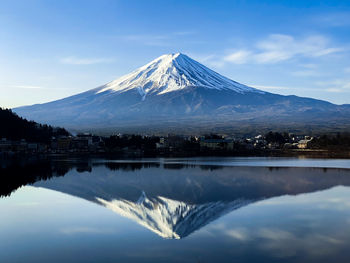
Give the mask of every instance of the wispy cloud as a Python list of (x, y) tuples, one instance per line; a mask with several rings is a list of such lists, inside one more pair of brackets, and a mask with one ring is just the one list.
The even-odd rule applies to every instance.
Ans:
[(231, 62), (237, 64), (243, 64), (248, 62), (252, 54), (252, 52), (251, 51), (243, 50), (239, 50), (237, 51), (232, 53), (224, 57), (224, 60), (228, 62)]
[(329, 39), (320, 35), (315, 35), (297, 39), (293, 36), (281, 34), (271, 34), (266, 39), (259, 41), (250, 49), (243, 49), (230, 53), (223, 57), (223, 61), (239, 64), (247, 63), (268, 64), (276, 63), (293, 59), (299, 57), (316, 58), (340, 52), (344, 50), (342, 47), (336, 47), (332, 46)]
[(292, 72), (292, 75), (300, 77), (316, 77), (321, 75), (316, 71), (312, 70), (298, 70), (300, 71), (296, 71)]
[(335, 93), (341, 93), (345, 91), (339, 88), (329, 88), (325, 90), (328, 92)]
[(287, 90), (291, 90), (290, 89), (289, 87), (279, 86), (262, 85), (257, 85), (253, 84), (251, 85), (247, 85), (258, 89), (260, 89), (268, 91)]
[(105, 229), (90, 227), (79, 226), (77, 227), (67, 227), (60, 230), (61, 233), (69, 235), (78, 234), (107, 234), (115, 232), (114, 230), (109, 229)]
[(350, 12), (332, 12), (334, 13), (323, 14), (311, 17), (313, 22), (319, 24), (317, 25), (322, 25), (328, 27), (339, 27), (350, 26), (350, 21), (349, 16), (350, 18)]
[(195, 34), (195, 32), (193, 31), (179, 31), (171, 33), (176, 36), (187, 36)]
[(241, 241), (247, 241), (251, 239), (247, 230), (248, 229), (242, 228), (233, 228), (235, 229), (230, 229), (225, 232), (228, 236)]
[(314, 84), (316, 85), (324, 88), (325, 91), (333, 93), (337, 93), (350, 92), (350, 80), (346, 79), (334, 79), (336, 80), (323, 81), (319, 81)]
[(188, 54), (186, 55), (188, 55), (195, 60), (209, 67), (216, 68), (220, 68), (224, 66), (225, 66), (226, 62), (221, 59), (221, 58), (218, 54), (214, 53), (209, 53), (205, 54), (201, 53), (192, 52)]
[(21, 89), (45, 89), (45, 88), (40, 86), (24, 85), (11, 85), (11, 87)]
[(114, 61), (113, 59), (109, 58), (80, 58), (72, 56), (68, 57), (66, 57), (59, 59), (60, 63), (64, 64), (77, 65), (89, 65), (105, 63), (110, 63)]
[(129, 42), (135, 42), (140, 43), (145, 45), (154, 46), (168, 46), (170, 38), (169, 35), (157, 35), (139, 34), (136, 34), (132, 35), (126, 35), (121, 37), (122, 40)]
[(134, 34), (126, 35), (118, 37), (120, 39), (127, 42), (131, 42), (145, 45), (150, 46), (154, 46), (158, 47), (165, 46), (163, 47), (175, 45), (174, 44), (174, 42), (180, 38), (183, 39), (186, 37), (193, 35), (195, 33), (192, 31), (178, 31), (174, 32), (170, 32), (165, 34)]
[(301, 67), (309, 69), (313, 69), (317, 68), (317, 65), (316, 64), (308, 63), (306, 64), (300, 64)]

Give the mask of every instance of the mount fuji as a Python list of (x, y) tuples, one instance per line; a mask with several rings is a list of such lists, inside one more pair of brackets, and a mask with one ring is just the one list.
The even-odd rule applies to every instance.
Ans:
[(289, 128), (319, 128), (320, 126), (332, 129), (335, 124), (339, 127), (345, 127), (350, 126), (350, 105), (336, 105), (325, 101), (294, 96), (284, 96), (263, 91), (238, 83), (219, 74), (181, 53), (175, 53), (161, 56), (142, 67), (103, 86), (63, 99), (47, 103), (15, 108), (14, 111), (21, 116), (39, 122), (66, 127), (72, 129), (117, 129), (124, 132), (142, 132), (157, 131), (174, 132), (223, 131), (253, 127), (270, 128), (274, 126)]

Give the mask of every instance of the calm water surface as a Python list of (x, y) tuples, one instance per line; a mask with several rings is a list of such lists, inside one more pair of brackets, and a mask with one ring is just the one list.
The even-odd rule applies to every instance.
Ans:
[(0, 170), (0, 262), (350, 262), (350, 160), (295, 159), (281, 158), (192, 158), (188, 159), (156, 159), (127, 161), (123, 160), (84, 160), (76, 159), (34, 162), (30, 163), (3, 164)]

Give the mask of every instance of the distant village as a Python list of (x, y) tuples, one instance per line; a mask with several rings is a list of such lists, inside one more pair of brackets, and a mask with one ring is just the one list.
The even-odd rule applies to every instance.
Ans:
[(139, 157), (145, 156), (168, 155), (187, 155), (192, 156), (196, 155), (225, 154), (223, 155), (237, 154), (262, 153), (266, 151), (283, 150), (302, 150), (309, 149), (314, 138), (310, 136), (306, 135), (283, 134), (271, 132), (265, 135), (258, 135), (253, 137), (241, 138), (212, 134), (204, 136), (192, 136), (170, 135), (165, 136), (129, 135), (118, 134), (108, 137), (97, 136), (87, 133), (66, 136), (52, 137), (49, 144), (42, 143), (28, 142), (24, 139), (17, 141), (9, 140), (3, 137), (0, 141), (0, 154), (4, 155), (19, 154), (36, 154), (40, 153), (45, 154), (115, 154)]

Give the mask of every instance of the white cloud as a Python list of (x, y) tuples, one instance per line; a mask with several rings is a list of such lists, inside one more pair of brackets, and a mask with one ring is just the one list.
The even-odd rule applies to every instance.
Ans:
[(298, 39), (290, 35), (278, 34), (271, 34), (265, 39), (258, 42), (250, 49), (239, 50), (223, 57), (222, 61), (238, 64), (248, 63), (267, 64), (276, 63), (300, 57), (315, 58), (324, 56), (343, 51), (344, 49), (340, 47), (332, 47), (329, 39), (320, 35), (315, 35)]
[(137, 34), (133, 35), (126, 35), (121, 37), (122, 40), (129, 42), (135, 42), (146, 45), (151, 46), (168, 46), (169, 38), (169, 36), (165, 35), (152, 35), (140, 34)]
[(321, 75), (317, 72), (313, 70), (302, 70), (298, 71), (292, 72), (292, 75), (300, 77), (313, 77)]
[(251, 55), (251, 52), (246, 50), (240, 50), (235, 52), (234, 52), (224, 57), (224, 60), (233, 63), (238, 64), (242, 64), (247, 63)]
[(248, 85), (248, 86), (255, 87), (255, 88), (269, 91), (270, 90), (287, 90), (291, 89), (289, 87), (279, 86), (262, 85), (257, 85), (253, 84), (252, 85)]
[(312, 57), (318, 57), (342, 51), (342, 48), (334, 47), (330, 47), (329, 44), (330, 41), (326, 38), (322, 36), (310, 36), (303, 39), (296, 39), (292, 36), (279, 34), (272, 34), (267, 39), (257, 43), (258, 52), (255, 56), (258, 63), (273, 63), (282, 61), (287, 60), (293, 58), (297, 56)]
[(337, 80), (324, 81), (320, 81), (315, 83), (315, 85), (326, 88), (325, 89), (325, 91), (330, 92), (336, 93), (345, 92), (350, 92), (350, 80), (344, 79), (335, 79)]
[(44, 89), (44, 87), (39, 86), (23, 85), (14, 85), (11, 87), (15, 88), (24, 89)]
[(345, 92), (341, 89), (337, 88), (330, 88), (325, 90), (328, 92), (335, 93), (340, 93)]
[[(171, 32), (164, 34), (133, 34), (117, 37), (123, 41), (136, 43), (139, 44), (150, 46), (163, 47), (173, 46), (176, 40), (180, 38), (183, 40), (187, 37), (190, 36), (194, 34), (194, 32), (190, 31), (179, 31), (175, 32)], [(193, 42), (193, 39), (191, 39), (191, 42)]]
[(260, 53), (256, 54), (254, 58), (255, 62), (259, 64), (271, 63), (275, 63), (286, 60), (290, 59), (292, 57), (288, 52), (275, 50), (276, 51), (267, 51)]
[(316, 64), (309, 63), (307, 64), (301, 64), (300, 66), (304, 68), (310, 69), (314, 69), (318, 67), (317, 66)]
[(350, 16), (350, 12), (336, 12), (332, 13), (324, 14), (313, 17), (313, 21), (319, 25), (321, 24), (325, 26), (332, 27), (337, 27), (350, 26), (350, 22), (349, 18)]
[(108, 63), (113, 62), (113, 59), (107, 58), (79, 58), (72, 56), (68, 57), (65, 57), (60, 59), (60, 61), (62, 64), (79, 65), (88, 65), (104, 63)]
[(196, 60), (210, 67), (216, 68), (220, 68), (224, 66), (225, 66), (225, 62), (222, 60), (217, 58), (219, 57), (215, 54), (205, 55), (191, 53), (190, 55)]

